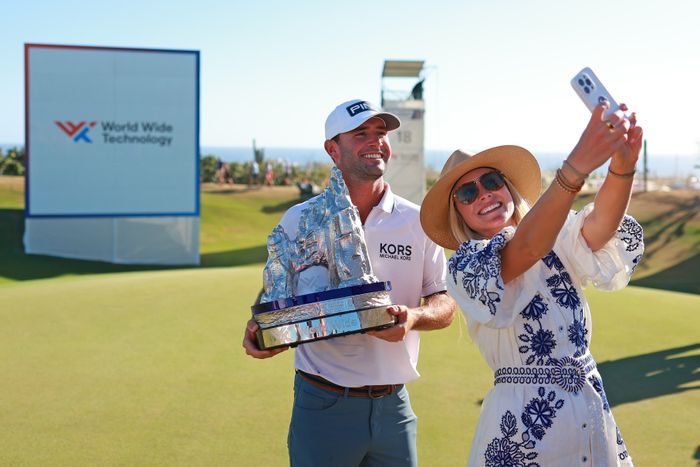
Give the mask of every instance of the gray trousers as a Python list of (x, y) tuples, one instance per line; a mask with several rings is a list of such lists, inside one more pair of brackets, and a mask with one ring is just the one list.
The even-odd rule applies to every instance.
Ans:
[(408, 392), (405, 387), (389, 395), (377, 399), (347, 396), (324, 390), (295, 375), (294, 390), (294, 404), (288, 437), (290, 466), (298, 467), (417, 466), (416, 431), (417, 419), (411, 407)]

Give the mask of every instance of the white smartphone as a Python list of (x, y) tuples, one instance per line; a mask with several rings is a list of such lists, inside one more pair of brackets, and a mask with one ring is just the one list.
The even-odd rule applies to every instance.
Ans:
[(603, 99), (607, 99), (610, 105), (604, 116), (606, 118), (619, 109), (619, 105), (607, 90), (592, 70), (588, 66), (576, 74), (570, 82), (574, 90), (591, 112)]

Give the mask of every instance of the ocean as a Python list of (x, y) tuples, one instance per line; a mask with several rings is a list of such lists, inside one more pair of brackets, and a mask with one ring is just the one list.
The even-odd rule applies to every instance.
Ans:
[[(650, 177), (676, 177), (685, 178), (690, 175), (700, 176), (700, 156), (648, 155), (648, 168)], [(330, 162), (330, 158), (322, 148), (293, 148), (271, 147), (265, 149), (265, 158), (271, 160), (287, 160), (293, 163), (304, 164), (310, 162)], [(204, 146), (201, 151), (202, 155), (212, 154), (217, 156), (226, 162), (243, 162), (252, 160), (253, 156), (252, 147), (216, 147)], [(553, 171), (560, 167), (566, 155), (554, 153), (534, 153), (543, 171)], [(425, 153), (426, 166), (435, 170), (440, 171), (444, 163), (451, 154), (451, 150), (437, 150), (427, 149)], [(641, 157), (638, 166), (641, 170), (642, 161)]]
[[(649, 173), (650, 177), (674, 177), (685, 178), (690, 175), (700, 176), (700, 155), (654, 155), (648, 157)], [(330, 158), (321, 147), (315, 148), (305, 148), (265, 147), (265, 159), (287, 161), (302, 165), (311, 162), (319, 162), (326, 163), (330, 162)], [(219, 157), (226, 162), (243, 162), (252, 160), (253, 156), (252, 147), (236, 147), (202, 146), (200, 151), (202, 156), (211, 154)], [(425, 154), (426, 167), (439, 171), (450, 154), (451, 150), (426, 149)], [(550, 171), (560, 167), (565, 154), (549, 153), (534, 153), (543, 171)], [(18, 144), (0, 143), (0, 147), (4, 154), (8, 148), (23, 146)], [(641, 170), (641, 155), (639, 165)]]

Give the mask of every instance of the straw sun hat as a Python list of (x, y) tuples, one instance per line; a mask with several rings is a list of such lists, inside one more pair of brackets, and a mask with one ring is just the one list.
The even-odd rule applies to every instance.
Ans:
[(539, 166), (534, 156), (524, 148), (512, 145), (506, 145), (488, 149), (473, 155), (461, 150), (454, 151), (445, 164), (439, 178), (426, 195), (421, 206), (420, 215), (421, 224), (425, 232), (435, 243), (452, 250), (456, 250), (460, 244), (453, 235), (449, 225), (449, 206), (452, 201), (451, 193), (456, 182), (466, 173), (477, 168), (488, 167), (496, 169), (502, 173), (528, 202), (531, 207), (539, 197), (541, 186), (541, 175)]

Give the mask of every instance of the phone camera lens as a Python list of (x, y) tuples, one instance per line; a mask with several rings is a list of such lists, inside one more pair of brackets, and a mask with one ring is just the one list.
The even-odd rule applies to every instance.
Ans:
[(589, 87), (588, 86), (584, 86), (584, 91), (588, 94), (590, 94), (591, 91)]
[(592, 84), (590, 80), (588, 79), (585, 80), (585, 81), (587, 85), (591, 86)]
[(584, 84), (584, 80), (580, 78), (578, 80), (579, 85), (583, 86)]

